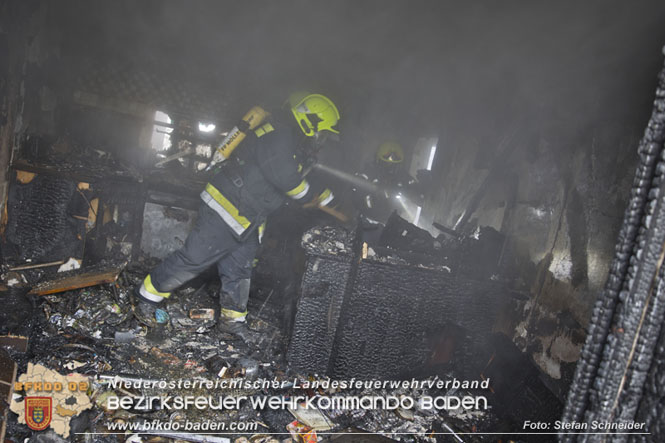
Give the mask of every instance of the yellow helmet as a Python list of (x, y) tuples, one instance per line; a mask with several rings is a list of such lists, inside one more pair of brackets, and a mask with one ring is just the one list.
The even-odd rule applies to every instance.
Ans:
[(381, 162), (392, 163), (401, 163), (404, 158), (404, 153), (402, 148), (400, 144), (394, 141), (388, 141), (381, 144), (378, 149), (377, 154), (377, 160)]
[(334, 103), (328, 98), (320, 94), (310, 94), (306, 92), (294, 92), (289, 98), (289, 105), (294, 116), (303, 132), (307, 136), (314, 136), (317, 132), (325, 130), (338, 134), (340, 133), (336, 126), (340, 118), (338, 110)]

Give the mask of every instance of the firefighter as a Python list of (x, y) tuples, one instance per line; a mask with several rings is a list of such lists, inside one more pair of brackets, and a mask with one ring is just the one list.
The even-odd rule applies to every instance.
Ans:
[(374, 244), (378, 239), (387, 219), (394, 210), (400, 212), (403, 208), (403, 203), (399, 200), (420, 201), (421, 197), (418, 188), (418, 181), (409, 175), (403, 168), (404, 152), (400, 144), (395, 141), (386, 141), (380, 145), (376, 152), (374, 161), (369, 164), (362, 173), (355, 174), (371, 183), (375, 190), (370, 190), (359, 187), (353, 188), (355, 205), (360, 212), (363, 230), (363, 240)]
[(173, 291), (212, 265), (216, 265), (221, 282), (219, 301), (221, 307), (218, 325), (220, 330), (246, 338), (242, 335), (250, 333), (246, 323), (247, 309), (252, 265), (265, 225), (266, 218), (288, 200), (304, 205), (331, 208), (336, 202), (331, 190), (303, 177), (302, 156), (315, 154), (328, 134), (338, 134), (339, 113), (334, 103), (324, 95), (299, 92), (291, 95), (280, 114), (271, 116), (248, 134), (240, 146), (223, 162), (200, 195), (203, 202), (200, 207), (197, 220), (183, 247), (169, 256), (146, 276), (141, 286), (134, 291), (136, 301), (134, 310), (139, 319), (152, 325), (166, 322), (168, 317), (160, 307)]

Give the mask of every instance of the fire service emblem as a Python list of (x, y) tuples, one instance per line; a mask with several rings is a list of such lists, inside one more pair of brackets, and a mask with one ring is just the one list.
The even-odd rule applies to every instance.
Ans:
[(25, 397), (25, 419), (26, 423), (31, 430), (42, 431), (48, 427), (52, 418), (52, 397)]

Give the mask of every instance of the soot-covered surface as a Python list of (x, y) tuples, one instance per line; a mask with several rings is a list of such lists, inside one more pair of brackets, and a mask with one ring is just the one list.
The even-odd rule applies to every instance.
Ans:
[(407, 375), (417, 368), (425, 364), (431, 353), (429, 338), (449, 325), (455, 325), (463, 330), (461, 340), (455, 348), (454, 363), (470, 372), (481, 364), (484, 357), (479, 351), (490, 335), (500, 299), (500, 292), (495, 284), (489, 281), (477, 281), (455, 275), (446, 270), (431, 270), (417, 267), (389, 264), (367, 259), (360, 262), (338, 325), (333, 374), (338, 377), (393, 378)]
[[(662, 391), (663, 367), (662, 325), (665, 312), (665, 286), (663, 282), (663, 245), (665, 241), (665, 70), (660, 72), (653, 112), (639, 147), (640, 162), (635, 175), (629, 205), (626, 211), (608, 280), (595, 305), (587, 339), (576, 372), (564, 415), (564, 420), (577, 423), (608, 422), (626, 424), (637, 422), (646, 423), (648, 429), (637, 429), (650, 435), (614, 436), (615, 441), (637, 440), (662, 441), (665, 434), (662, 419), (662, 405), (665, 398)], [(602, 441), (605, 437), (601, 435), (586, 435), (579, 438), (584, 441)], [(564, 435), (561, 441), (573, 441), (574, 436)], [(625, 428), (634, 432), (634, 428)]]
[(307, 232), (302, 240), (308, 256), (301, 286), (301, 294), (298, 302), (295, 321), (289, 347), (288, 358), (293, 368), (313, 373), (328, 374), (331, 363), (331, 355), (335, 341), (339, 318), (349, 282), (352, 279), (355, 237), (341, 228), (314, 228)]
[(5, 234), (7, 241), (3, 248), (4, 259), (13, 258), (20, 260), (37, 260), (46, 261), (62, 259), (64, 257), (82, 257), (82, 243), (80, 235), (84, 230), (84, 222), (73, 217), (73, 215), (84, 213), (87, 217), (87, 206), (84, 199), (76, 192), (76, 183), (70, 180), (44, 175), (37, 175), (33, 180), (25, 184), (17, 182), (11, 187), (8, 202), (8, 223)]
[(457, 334), (459, 341), (454, 351), (456, 364), (470, 371), (484, 362), (480, 349), (490, 335), (502, 294), (499, 284), (488, 280), (476, 280), (455, 272), (443, 264), (413, 265), (404, 257), (413, 258), (410, 252), (385, 249), (380, 254), (366, 245), (354, 244), (354, 235), (342, 229), (327, 229), (313, 228), (302, 237), (308, 257), (289, 353), (289, 363), (295, 368), (315, 373), (325, 373), (338, 377), (378, 378), (383, 379), (405, 376), (424, 365), (431, 354), (431, 338), (449, 326), (455, 326), (462, 331)]

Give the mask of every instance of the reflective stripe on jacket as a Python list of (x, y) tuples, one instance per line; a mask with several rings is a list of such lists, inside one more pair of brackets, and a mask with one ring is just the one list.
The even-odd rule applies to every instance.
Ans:
[(201, 197), (204, 202), (219, 215), (236, 234), (240, 236), (251, 226), (251, 222), (245, 217), (240, 214), (238, 209), (217, 189), (210, 183), (208, 183), (202, 192)]

